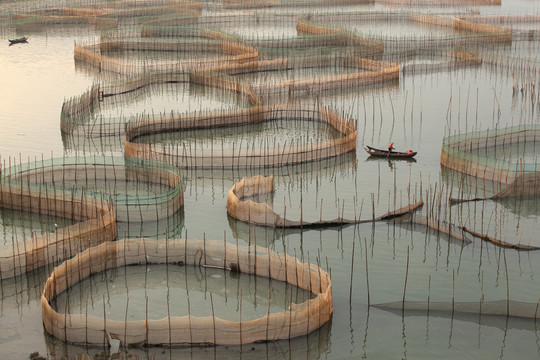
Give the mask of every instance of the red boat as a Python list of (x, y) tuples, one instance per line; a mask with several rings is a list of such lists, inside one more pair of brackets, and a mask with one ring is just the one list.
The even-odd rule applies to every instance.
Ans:
[(378, 149), (368, 146), (366, 146), (365, 151), (372, 156), (376, 157), (395, 158), (410, 158), (414, 157), (417, 153), (412, 151), (405, 152), (391, 151)]

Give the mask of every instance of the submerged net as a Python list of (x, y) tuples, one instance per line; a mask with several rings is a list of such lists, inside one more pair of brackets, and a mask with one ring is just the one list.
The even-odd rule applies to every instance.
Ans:
[(417, 301), (399, 301), (388, 303), (377, 304), (372, 306), (381, 309), (391, 311), (407, 311), (408, 314), (415, 312), (435, 312), (473, 314), (486, 315), (532, 319), (538, 319), (540, 316), (539, 307), (539, 303), (532, 303), (510, 300), (502, 300), (498, 301), (463, 302)]
[(273, 176), (266, 177), (258, 175), (250, 178), (244, 178), (240, 181), (233, 184), (233, 187), (229, 190), (227, 200), (227, 212), (233, 218), (251, 224), (275, 227), (320, 227), (336, 225), (356, 224), (360, 223), (390, 220), (404, 215), (413, 213), (423, 205), (422, 200), (377, 217), (376, 218), (374, 213), (372, 219), (363, 220), (361, 219), (347, 219), (343, 217), (343, 214), (332, 220), (306, 221), (304, 219), (296, 220), (291, 220), (277, 214), (268, 203), (256, 202), (248, 198), (257, 195), (271, 193), (274, 191), (273, 184)]

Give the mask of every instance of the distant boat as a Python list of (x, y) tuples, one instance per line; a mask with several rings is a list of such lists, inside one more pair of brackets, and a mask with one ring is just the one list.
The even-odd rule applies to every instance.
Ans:
[(378, 149), (368, 146), (365, 147), (366, 152), (372, 156), (378, 157), (395, 158), (410, 158), (414, 157), (417, 153), (418, 152), (402, 152), (383, 150)]
[(11, 45), (19, 43), (27, 43), (28, 37), (20, 37), (22, 38), (12, 39), (8, 39), (8, 41), (10, 42), (10, 46)]

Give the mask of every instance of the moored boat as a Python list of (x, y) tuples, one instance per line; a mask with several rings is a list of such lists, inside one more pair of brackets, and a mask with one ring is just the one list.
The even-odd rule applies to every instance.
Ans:
[(20, 43), (26, 43), (28, 39), (28, 37), (20, 37), (22, 38), (12, 39), (8, 39), (8, 40), (10, 43), (10, 45)]
[(365, 151), (372, 156), (378, 157), (395, 158), (410, 158), (414, 157), (417, 153), (418, 152), (411, 151), (405, 152), (391, 151), (378, 149), (368, 146), (366, 146)]

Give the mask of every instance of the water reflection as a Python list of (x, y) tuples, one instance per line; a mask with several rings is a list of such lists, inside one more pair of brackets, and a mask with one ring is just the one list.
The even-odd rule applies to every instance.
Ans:
[(504, 198), (496, 200), (496, 201), (514, 214), (518, 216), (538, 220), (540, 217), (540, 195), (538, 196), (524, 197), (520, 197)]
[(185, 216), (183, 207), (168, 217), (156, 220), (139, 222), (134, 221), (126, 222), (117, 222), (117, 239), (132, 238), (138, 238), (142, 237), (156, 239), (169, 239), (180, 238), (183, 236)]
[(387, 159), (383, 157), (379, 157), (367, 156), (364, 161), (367, 162), (373, 161), (374, 162), (380, 162), (382, 163), (387, 162), (393, 165), (393, 164), (400, 163), (407, 163), (412, 164), (410, 163), (415, 163), (418, 161), (414, 158), (397, 158)]
[(539, 220), (540, 214), (540, 196), (522, 196), (493, 199), (487, 199), (505, 188), (502, 184), (473, 177), (443, 167), (441, 173), (441, 179), (447, 186), (446, 194), (453, 199), (480, 199), (480, 201), (473, 201), (458, 203), (449, 208), (445, 217), (452, 216), (452, 222), (495, 238), (513, 244), (523, 244), (538, 246), (537, 238), (534, 234), (534, 230)]
[[(119, 358), (136, 358), (142, 360), (202, 359), (229, 359), (233, 360), (242, 359), (282, 359), (286, 360), (295, 359), (319, 359), (330, 349), (330, 339), (332, 324), (332, 319), (321, 327), (307, 335), (287, 340), (251, 344), (242, 346), (214, 346), (210, 347), (200, 346), (170, 347), (132, 347), (120, 350)], [(86, 353), (91, 359), (107, 359), (110, 354), (108, 349), (92, 347), (87, 347), (64, 343), (44, 332), (47, 351), (53, 360), (79, 357)]]
[[(449, 346), (453, 349), (449, 356), (474, 356), (479, 358), (516, 357), (538, 358), (540, 351), (538, 331), (532, 328), (516, 326), (511, 318), (506, 325), (496, 318), (496, 326), (484, 324), (484, 319), (436, 316), (384, 316), (357, 306), (347, 312), (348, 287), (351, 280), (350, 263), (352, 227), (336, 233), (324, 230), (280, 234), (278, 230), (255, 229), (225, 220), (224, 195), (232, 184), (251, 171), (195, 171), (190, 173), (186, 191), (190, 198), (190, 208), (186, 210), (186, 228), (198, 236), (212, 231), (220, 235), (229, 228), (248, 243), (250, 234), (279, 250), (320, 253), (327, 257), (332, 267), (336, 321), (313, 334), (299, 339), (239, 347), (165, 349), (161, 348), (130, 348), (126, 354), (149, 358), (236, 358), (247, 357), (286, 358), (339, 358), (364, 356), (370, 358), (427, 358), (444, 357)], [(522, 95), (512, 96), (515, 75), (486, 64), (482, 68), (461, 70), (450, 73), (408, 76), (389, 84), (355, 88), (348, 93), (338, 90), (331, 96), (321, 98), (321, 102), (354, 114), (359, 121), (359, 143), (385, 143), (388, 136), (402, 144), (418, 144), (421, 157), (398, 178), (402, 181), (408, 177), (408, 169), (412, 169), (412, 182), (432, 186), (439, 178), (440, 141), (446, 131), (493, 128), (511, 122), (537, 122), (538, 110), (533, 111)], [(58, 142), (58, 112), (65, 97), (80, 94), (91, 82), (76, 64), (73, 75), (73, 33), (77, 27), (63, 28), (61, 36), (31, 36), (29, 46), (8, 48), (2, 59), (4, 94), (2, 155), (37, 154), (64, 151), (78, 153), (123, 153), (123, 138), (68, 138), (62, 144)], [(411, 260), (408, 294), (425, 298), (430, 288), (432, 296), (448, 299), (451, 287), (450, 274), (456, 269), (456, 293), (466, 299), (477, 299), (480, 291), (495, 298), (505, 297), (504, 272), (500, 250), (477, 240), (467, 247), (442, 241), (436, 233), (378, 225), (353, 227), (362, 236), (366, 249), (357, 246), (354, 280), (355, 301), (365, 303), (366, 273), (362, 259), (369, 264), (372, 297), (386, 301), (401, 296), (406, 247), (410, 244)], [(285, 196), (295, 203), (303, 194), (305, 213), (309, 208), (318, 219), (320, 199), (324, 197), (324, 206), (342, 207), (335, 198), (365, 198), (364, 215), (368, 213), (370, 194), (377, 191), (377, 163), (356, 164), (356, 155), (352, 155), (354, 164), (341, 169), (330, 160), (327, 167), (311, 164), (281, 169), (264, 170), (265, 174), (279, 174), (278, 189), (282, 192), (274, 200), (277, 209), (284, 209)], [(92, 357), (102, 354), (104, 349), (88, 349), (62, 343), (43, 334), (39, 299), (41, 283), (51, 269), (40, 269), (34, 281), (25, 276), (2, 281), (1, 353), (6, 357), (27, 357), (29, 344), (49, 353), (51, 358), (80, 357), (87, 351)], [(538, 205), (533, 199), (487, 202), (452, 208), (452, 213), (463, 225), (471, 218), (485, 218), (484, 229), (492, 229), (498, 223), (511, 230), (507, 237), (520, 238), (520, 230), (513, 232), (516, 224), (534, 233), (537, 229)], [(507, 252), (512, 298), (537, 296), (538, 254)], [(527, 58), (534, 59), (538, 52), (537, 42), (523, 41), (494, 47), (493, 54), (506, 56), (503, 70)], [(539, 6), (526, 0), (518, 0), (493, 7), (480, 6), (481, 12), (510, 13), (535, 12)], [(151, 229), (143, 232), (159, 234), (181, 232), (180, 218), (166, 223), (150, 224)], [(469, 193), (489, 192), (492, 185), (473, 183)], [(383, 176), (380, 193), (393, 187)], [(514, 213), (522, 219), (507, 221), (504, 212)], [(136, 226), (118, 233), (139, 233), (144, 230)], [(367, 313), (369, 322), (352, 322), (351, 317), (365, 317)], [(36, 6), (29, 0), (9, 7)], [(325, 7), (323, 11), (344, 11), (341, 7)], [(458, 8), (445, 8), (439, 11), (463, 11)], [(402, 163), (392, 163), (395, 174)], [(361, 351), (357, 345), (361, 336), (364, 343)], [(427, 276), (433, 276), (431, 289), (428, 284)], [(389, 207), (383, 199), (381, 204), (385, 211)], [(286, 11), (301, 11), (292, 7)]]
[(382, 164), (386, 164), (391, 173), (392, 172), (396, 169), (394, 168), (398, 166), (398, 164), (402, 163), (409, 166), (412, 164), (417, 162), (416, 159), (412, 158), (397, 159), (384, 159), (386, 158), (368, 156), (364, 161), (365, 162), (377, 162), (378, 168), (379, 170), (381, 165)]
[(264, 247), (273, 245), (278, 240), (287, 241), (285, 240), (288, 236), (295, 235), (302, 236), (306, 233), (313, 232), (314, 234), (323, 232), (336, 232), (338, 233), (344, 228), (356, 226), (350, 223), (346, 224), (338, 224), (326, 226), (319, 228), (311, 227), (308, 229), (303, 229), (300, 227), (272, 227), (258, 226), (237, 220), (228, 215), (227, 218), (234, 239), (242, 241), (246, 243)]
[(441, 179), (444, 184), (452, 188), (452, 193), (454, 198), (472, 199), (475, 198), (487, 198), (501, 191), (503, 185), (493, 181), (482, 179), (441, 166)]
[[(165, 116), (172, 113), (193, 113), (203, 111), (222, 111), (228, 109), (244, 108), (249, 106), (248, 98), (236, 92), (224, 90), (219, 88), (208, 87), (188, 82), (168, 82), (163, 83), (147, 85), (133, 91), (106, 97), (100, 104), (99, 113), (106, 118), (117, 119), (121, 118), (128, 119), (135, 117), (143, 117), (150, 115), (157, 116), (157, 122), (160, 115)], [(124, 84), (130, 84), (129, 80), (124, 80)], [(171, 73), (171, 81), (176, 78)], [(122, 89), (121, 84), (117, 84), (117, 88)]]
[[(7, 318), (11, 314), (16, 313), (22, 316), (23, 312), (28, 309), (27, 306), (35, 302), (40, 301), (43, 286), (49, 275), (57, 264), (50, 264), (7, 279), (3, 279), (0, 283), (0, 318)], [(4, 342), (0, 339), (0, 344)]]
[(67, 227), (76, 223), (73, 219), (44, 214), (27, 212), (23, 211), (4, 208), (0, 208), (0, 236), (3, 238), (0, 241), (0, 251), (3, 256), (17, 251), (13, 250), (21, 247), (13, 244), (30, 238), (48, 233), (52, 234), (60, 228)]
[(65, 154), (71, 156), (78, 156), (86, 154), (95, 154), (99, 156), (109, 156), (107, 155), (116, 156), (123, 155), (124, 145), (123, 124), (121, 124), (122, 131), (119, 130), (107, 136), (93, 137), (82, 134), (75, 133), (69, 134), (61, 131), (61, 139)]
[[(439, 310), (427, 307), (427, 302), (425, 309), (406, 309), (402, 311), (401, 308), (380, 308), (380, 309), (404, 318), (408, 318), (419, 317), (448, 319), (468, 322), (477, 324), (481, 327), (493, 327), (504, 331), (511, 330), (537, 331), (537, 325), (535, 319), (517, 317), (502, 315), (483, 314), (465, 313), (451, 310), (452, 303), (446, 303), (448, 310)], [(470, 304), (480, 309), (480, 303)], [(501, 306), (506, 307), (505, 302), (501, 302)], [(487, 307), (489, 303), (483, 304)], [(536, 306), (536, 304), (531, 305)]]
[[(256, 244), (258, 246), (268, 246), (273, 244), (277, 240), (283, 237), (286, 231), (290, 231), (290, 229), (280, 229), (269, 227), (254, 226), (254, 225), (241, 221), (237, 220), (227, 214), (227, 219), (234, 238), (242, 241), (246, 243)], [(301, 229), (294, 229), (295, 233), (300, 233)]]

